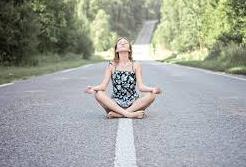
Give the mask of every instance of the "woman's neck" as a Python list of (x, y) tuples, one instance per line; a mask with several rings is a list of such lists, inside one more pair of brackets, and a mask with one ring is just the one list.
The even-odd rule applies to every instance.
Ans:
[(125, 64), (130, 62), (129, 58), (128, 55), (129, 57), (128, 53), (122, 53), (120, 54), (119, 55), (119, 64)]

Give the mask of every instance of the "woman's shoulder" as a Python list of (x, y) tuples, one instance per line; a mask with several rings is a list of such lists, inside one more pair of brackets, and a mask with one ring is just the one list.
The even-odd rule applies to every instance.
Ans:
[(114, 61), (109, 61), (109, 64), (112, 65), (116, 65), (116, 62)]
[(115, 67), (117, 64), (117, 63), (113, 61), (109, 61), (108, 65), (111, 67)]
[(134, 69), (142, 68), (141, 67), (141, 63), (136, 61), (133, 61), (133, 65)]
[(113, 61), (109, 61), (108, 64), (107, 68), (112, 71), (115, 67), (116, 65), (117, 64)]

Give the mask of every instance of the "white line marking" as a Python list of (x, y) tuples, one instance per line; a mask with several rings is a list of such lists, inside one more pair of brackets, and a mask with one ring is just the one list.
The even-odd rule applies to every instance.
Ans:
[(67, 69), (59, 72), (63, 73), (68, 72), (80, 69), (81, 68), (83, 67), (77, 67), (75, 68)]
[(88, 65), (84, 65), (81, 67), (82, 66), (78, 67), (69, 69), (67, 69), (59, 72), (63, 73), (70, 72), (76, 70), (78, 70), (82, 68), (86, 68), (91, 66), (94, 64), (86, 64)]
[(61, 73), (63, 73), (73, 71), (77, 69), (78, 68), (72, 68), (74, 69), (69, 69), (61, 71)]
[(0, 87), (8, 86), (13, 84), (15, 83), (8, 83), (0, 85)]
[(42, 93), (47, 91), (44, 90), (28, 90), (23, 92), (27, 93)]
[[(242, 78), (234, 76), (231, 76), (232, 74), (231, 75), (226, 73), (218, 72), (210, 71), (206, 69), (202, 69), (188, 66), (176, 64), (172, 64), (170, 65), (175, 65), (181, 67), (179, 66), (186, 68), (200, 71), (211, 74), (223, 76), (230, 78), (232, 78), (240, 80), (246, 81), (246, 78)], [(169, 64), (168, 62), (167, 64)]]
[(117, 134), (116, 141), (115, 158), (114, 163), (114, 167), (137, 167), (136, 160), (136, 155), (134, 143), (133, 129), (132, 125), (132, 121), (131, 119), (123, 118), (119, 120)]
[(87, 64), (89, 65), (85, 65), (80, 68), (86, 68), (92, 66), (94, 64)]

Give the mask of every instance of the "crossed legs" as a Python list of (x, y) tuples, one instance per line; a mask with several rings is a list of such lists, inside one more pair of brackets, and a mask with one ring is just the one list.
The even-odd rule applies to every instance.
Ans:
[(123, 117), (136, 118), (142, 118), (144, 114), (144, 110), (155, 100), (156, 95), (152, 93), (147, 93), (142, 97), (138, 98), (131, 106), (127, 108), (123, 108), (121, 107), (104, 92), (106, 91), (97, 91), (95, 95), (96, 100), (98, 101), (100, 105), (104, 108), (107, 113), (108, 118), (115, 118), (113, 117), (119, 118)]

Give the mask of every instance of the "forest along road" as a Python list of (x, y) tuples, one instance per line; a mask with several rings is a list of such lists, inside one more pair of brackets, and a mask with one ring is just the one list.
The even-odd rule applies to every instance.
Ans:
[[(102, 63), (87, 65), (82, 67), (33, 78), (28, 80), (20, 81), (13, 84), (0, 87), (0, 167), (29, 166), (37, 166), (42, 167), (47, 166), (56, 167), (67, 166), (76, 167), (80, 166), (91, 167), (99, 166), (108, 167), (118, 166), (161, 167), (209, 167), (245, 167), (246, 159), (246, 78), (228, 75), (176, 65), (166, 64), (150, 61), (141, 62), (143, 71), (144, 83), (149, 86), (160, 86), (164, 93), (158, 96), (156, 100), (146, 111), (147, 116), (143, 119), (107, 119), (103, 110), (96, 102), (92, 95), (85, 94), (81, 91), (88, 85), (98, 84), (102, 79), (107, 63)], [(112, 88), (109, 84), (109, 94)]]

